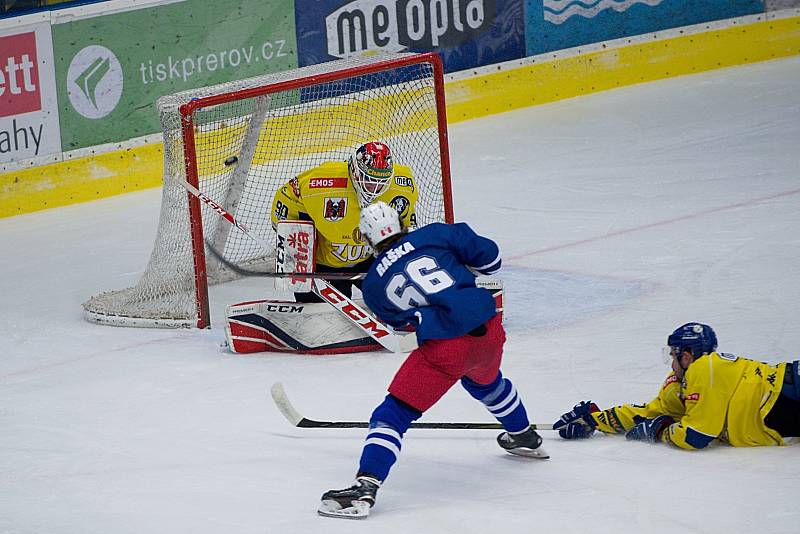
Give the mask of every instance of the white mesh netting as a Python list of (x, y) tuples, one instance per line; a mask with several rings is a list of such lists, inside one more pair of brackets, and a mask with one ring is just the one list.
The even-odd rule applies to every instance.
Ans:
[[(107, 324), (160, 327), (197, 326), (200, 301), (196, 289), (195, 254), (192, 247), (189, 203), (186, 189), (172, 177), (187, 180), (180, 107), (194, 99), (230, 94), (222, 103), (199, 108), (192, 114), (198, 185), (198, 189), (229, 212), (263, 242), (275, 242), (269, 214), (273, 195), (285, 182), (302, 171), (330, 160), (346, 160), (354, 147), (368, 140), (381, 139), (391, 146), (395, 162), (411, 166), (420, 190), (417, 211), (419, 225), (445, 220), (445, 196), (433, 67), (429, 60), (393, 68), (390, 62), (415, 56), (411, 54), (378, 54), (374, 56), (350, 58), (268, 75), (182, 92), (159, 99), (157, 105), (160, 113), (164, 140), (164, 182), (159, 226), (150, 260), (140, 281), (131, 288), (102, 293), (84, 303), (85, 315), (89, 320)], [(271, 266), (270, 254), (206, 205), (201, 203), (201, 224), (205, 240), (233, 264)], [(209, 284), (231, 280), (236, 276), (207, 254), (205, 263)], [(359, 71), (322, 84), (313, 77), (355, 68)], [(279, 90), (275, 85), (303, 79), (298, 88)]]

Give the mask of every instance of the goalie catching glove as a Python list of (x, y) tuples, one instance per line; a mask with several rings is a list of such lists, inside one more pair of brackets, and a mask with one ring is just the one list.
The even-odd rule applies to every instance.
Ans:
[(561, 417), (553, 426), (553, 430), (558, 430), (560, 436), (565, 439), (580, 439), (589, 438), (595, 431), (597, 424), (591, 414), (600, 411), (599, 407), (591, 401), (582, 401), (575, 405), (571, 411), (564, 414)]

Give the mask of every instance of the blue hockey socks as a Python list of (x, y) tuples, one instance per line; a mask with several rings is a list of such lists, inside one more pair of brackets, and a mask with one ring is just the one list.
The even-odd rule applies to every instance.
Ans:
[(383, 402), (374, 410), (370, 419), (370, 425), (360, 460), (358, 474), (370, 475), (381, 481), (385, 480), (391, 468), (396, 461), (400, 453), (403, 435), (408, 429), (413, 421), (421, 417), (422, 413), (397, 399), (391, 395), (387, 395)]
[(501, 424), (511, 434), (522, 432), (528, 428), (530, 424), (525, 408), (515, 388), (510, 380), (503, 377), (500, 371), (494, 381), (489, 384), (481, 385), (465, 377), (461, 379), (461, 384), (471, 396), (484, 404), (489, 411)]

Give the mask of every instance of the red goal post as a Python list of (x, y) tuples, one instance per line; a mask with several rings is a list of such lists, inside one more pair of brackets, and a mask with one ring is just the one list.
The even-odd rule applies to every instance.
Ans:
[[(258, 244), (275, 242), (269, 214), (274, 193), (296, 174), (330, 160), (346, 160), (354, 147), (369, 140), (382, 140), (391, 146), (395, 162), (411, 167), (420, 192), (416, 208), (418, 224), (453, 220), (442, 62), (436, 53), (375, 54), (367, 57), (355, 57), (183, 92), (158, 99), (164, 142), (164, 178), (160, 219), (154, 247), (141, 279), (134, 287), (97, 294), (83, 304), (86, 320), (119, 326), (208, 328), (211, 323), (208, 285), (233, 280), (239, 276), (204, 250), (207, 242), (228, 262), (250, 270), (274, 270), (273, 252)], [(215, 202), (258, 239), (251, 239), (213, 210)], [(214, 202), (202, 203), (180, 183), (185, 182)]]

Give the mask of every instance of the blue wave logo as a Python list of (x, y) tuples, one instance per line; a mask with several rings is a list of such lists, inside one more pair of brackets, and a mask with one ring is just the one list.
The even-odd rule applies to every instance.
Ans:
[(625, 11), (636, 4), (645, 4), (653, 8), (660, 4), (665, 0), (600, 0), (596, 2), (584, 2), (580, 0), (544, 0), (544, 19), (548, 22), (558, 25), (562, 24), (572, 17), (578, 15), (588, 19), (596, 16), (601, 12), (610, 9), (620, 13)]

